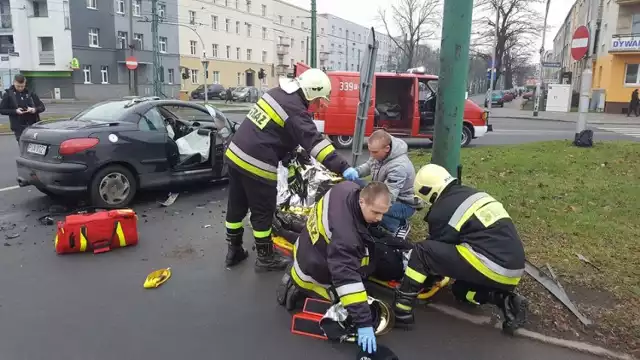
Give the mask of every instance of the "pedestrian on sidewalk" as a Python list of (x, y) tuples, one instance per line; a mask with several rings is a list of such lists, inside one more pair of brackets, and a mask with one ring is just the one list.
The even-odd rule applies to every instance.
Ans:
[(0, 103), (0, 114), (9, 116), (11, 130), (13, 131), (17, 141), (19, 141), (21, 135), (26, 128), (41, 120), (39, 114), (45, 111), (45, 106), (36, 94), (28, 90), (26, 86), (26, 78), (21, 74), (17, 74), (14, 78), (14, 82), (12, 86), (6, 90)]
[(231, 88), (228, 88), (226, 89), (225, 104), (231, 101), (232, 103), (233, 101), (232, 96), (232, 92)]
[(634, 89), (631, 95), (631, 100), (629, 105), (629, 109), (627, 113), (627, 117), (631, 116), (632, 110), (637, 118), (639, 115), (639, 101), (640, 101), (639, 97), (639, 93), (638, 89)]

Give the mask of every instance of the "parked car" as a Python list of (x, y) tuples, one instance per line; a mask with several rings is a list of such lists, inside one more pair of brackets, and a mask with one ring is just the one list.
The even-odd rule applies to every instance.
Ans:
[[(226, 89), (222, 85), (218, 84), (212, 84), (208, 86), (208, 91), (207, 93), (208, 99), (224, 99)], [(201, 85), (191, 92), (191, 99), (204, 99), (204, 85)]]
[(223, 162), (223, 151), (226, 142), (235, 131), (237, 124), (229, 121), (223, 113), (211, 106), (176, 100), (165, 100), (155, 97), (136, 97), (128, 99), (103, 102), (92, 106), (67, 120), (41, 121), (26, 129), (19, 140), (20, 155), (17, 159), (18, 185), (22, 187), (32, 185), (43, 193), (53, 197), (88, 197), (93, 206), (105, 208), (117, 208), (127, 206), (132, 200), (139, 189), (155, 188), (192, 182), (226, 179), (227, 169)]
[[(494, 90), (491, 95), (492, 106), (495, 105), (502, 107), (504, 107), (504, 95), (502, 91), (498, 90)], [(488, 108), (488, 96), (485, 97), (484, 106)]]
[(509, 102), (513, 101), (514, 97), (514, 95), (509, 91), (504, 91), (503, 94), (503, 101), (505, 102)]
[(523, 99), (527, 99), (527, 100), (532, 98), (534, 94), (534, 92), (533, 91), (530, 91), (523, 93), (522, 97)]
[(258, 88), (249, 86), (247, 87), (239, 87), (234, 90), (232, 94), (234, 101), (253, 102), (257, 101), (258, 97)]

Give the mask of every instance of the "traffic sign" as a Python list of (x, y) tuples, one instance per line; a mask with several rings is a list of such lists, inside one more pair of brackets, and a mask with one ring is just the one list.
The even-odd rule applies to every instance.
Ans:
[(589, 29), (585, 26), (579, 26), (575, 31), (572, 38), (571, 49), (571, 54), (573, 59), (577, 61), (581, 59), (586, 56), (589, 48)]
[(71, 68), (74, 70), (76, 70), (80, 68), (80, 64), (78, 59), (77, 58), (73, 58), (71, 62)]
[(134, 70), (138, 67), (138, 63), (136, 58), (132, 56), (131, 56), (127, 58), (125, 64), (126, 62), (126, 67), (130, 70)]

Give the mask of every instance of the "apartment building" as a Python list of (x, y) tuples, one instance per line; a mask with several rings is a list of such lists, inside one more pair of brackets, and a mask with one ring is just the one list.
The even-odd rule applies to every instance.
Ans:
[(26, 76), (28, 81), (28, 86), (42, 97), (73, 97), (72, 72), (70, 64), (72, 59), (69, 0), (48, 1), (44, 0), (27, 1), (23, 0), (0, 0), (0, 78), (2, 90), (12, 85), (14, 74), (21, 73)]
[(309, 11), (280, 0), (274, 0), (274, 14), (273, 23), (275, 40), (274, 43), (276, 54), (275, 72), (277, 76), (286, 76), (291, 74), (293, 70), (293, 65), (298, 62), (309, 63), (311, 54), (310, 43), (311, 18)]
[[(72, 0), (71, 5), (71, 24), (73, 55), (80, 65), (73, 73), (73, 80), (76, 98), (81, 99), (99, 100), (122, 97), (130, 94), (130, 80), (129, 71), (125, 65), (125, 60), (130, 54), (130, 43), (133, 47), (133, 55), (139, 63), (138, 67), (134, 72), (138, 95), (153, 95), (153, 48), (150, 17), (151, 13), (151, 2), (139, 0)], [(177, 3), (173, 1), (159, 1), (159, 16), (163, 19), (158, 28), (160, 60), (160, 78), (164, 84), (162, 92), (168, 97), (178, 96), (179, 84), (178, 74), (179, 68), (177, 25), (172, 24), (170, 14), (177, 14)]]
[(219, 83), (226, 87), (237, 86), (259, 86), (258, 73), (262, 67), (266, 72), (268, 77), (263, 80), (261, 86), (268, 87), (275, 83), (272, 67), (275, 49), (273, 42), (274, 31), (272, 26), (273, 2), (268, 0), (180, 0), (178, 12), (181, 25), (179, 30), (180, 40), (180, 67), (183, 74), (182, 89), (189, 92), (201, 85), (204, 81), (202, 59), (203, 51), (209, 63), (206, 83)]

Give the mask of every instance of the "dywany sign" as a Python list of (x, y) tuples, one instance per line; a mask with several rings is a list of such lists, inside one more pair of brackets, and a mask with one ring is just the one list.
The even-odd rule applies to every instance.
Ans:
[(625, 37), (620, 37), (612, 38), (611, 46), (609, 52), (633, 51), (640, 51), (640, 37), (627, 36)]

